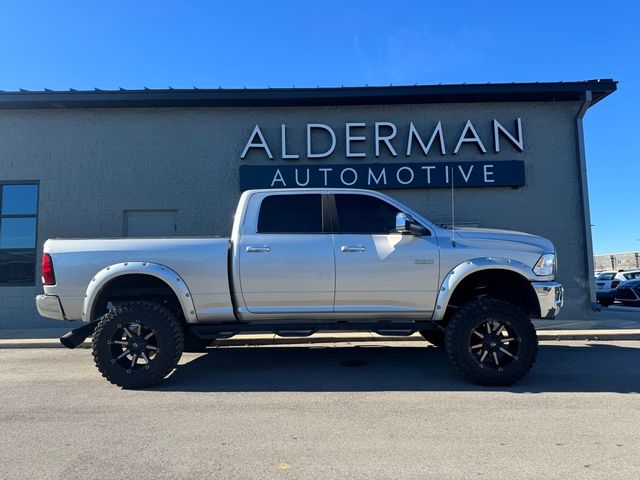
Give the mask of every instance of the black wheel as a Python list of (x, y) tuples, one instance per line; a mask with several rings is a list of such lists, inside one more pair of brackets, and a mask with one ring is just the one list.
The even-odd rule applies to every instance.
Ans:
[(193, 334), (185, 327), (184, 334), (184, 345), (183, 352), (197, 353), (206, 351), (207, 348), (211, 342), (211, 340), (204, 340), (199, 338)]
[(445, 345), (445, 332), (442, 330), (420, 330), (419, 333), (426, 341), (430, 343), (434, 346), (442, 349)]
[(458, 310), (451, 319), (446, 329), (445, 340), (448, 356), (461, 373), (474, 383), (491, 386), (510, 385), (526, 375), (535, 362), (538, 346), (536, 331), (529, 318), (517, 307), (507, 302), (494, 299), (482, 299), (472, 301)]
[(181, 326), (174, 315), (164, 308), (152, 302), (130, 302), (115, 308), (101, 318), (93, 335), (92, 348), (95, 364), (103, 376), (110, 382), (124, 388), (144, 388), (159, 383), (175, 368), (182, 354), (184, 338)]

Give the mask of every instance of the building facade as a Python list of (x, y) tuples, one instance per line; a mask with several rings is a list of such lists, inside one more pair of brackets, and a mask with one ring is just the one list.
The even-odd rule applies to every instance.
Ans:
[(628, 252), (594, 255), (594, 268), (596, 273), (604, 271), (619, 270), (640, 269), (640, 251), (634, 251)]
[(38, 316), (32, 298), (42, 290), (39, 278), (40, 249), (47, 237), (187, 236), (229, 235), (236, 203), (243, 189), (306, 186), (341, 186), (383, 189), (436, 223), (451, 224), (453, 197), (456, 224), (520, 230), (550, 238), (558, 248), (559, 279), (565, 286), (565, 319), (588, 315), (594, 300), (592, 254), (582, 124), (585, 111), (617, 88), (614, 80), (586, 82), (300, 89), (228, 90), (179, 90), (32, 92), (0, 92), (0, 328), (38, 328), (61, 324)]

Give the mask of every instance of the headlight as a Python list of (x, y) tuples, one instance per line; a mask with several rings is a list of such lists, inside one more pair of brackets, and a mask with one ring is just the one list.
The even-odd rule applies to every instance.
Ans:
[(550, 254), (545, 254), (540, 257), (533, 269), (534, 273), (539, 276), (547, 276), (555, 274), (555, 267), (556, 263), (555, 258), (555, 254), (549, 253)]

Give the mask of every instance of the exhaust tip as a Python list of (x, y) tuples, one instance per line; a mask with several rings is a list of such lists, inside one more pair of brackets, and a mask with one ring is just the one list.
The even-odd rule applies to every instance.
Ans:
[(83, 335), (75, 333), (75, 330), (71, 330), (59, 339), (62, 345), (70, 349), (74, 349), (81, 345), (88, 335)]
[(74, 349), (81, 345), (88, 336), (92, 334), (95, 329), (97, 322), (92, 322), (83, 326), (70, 331), (64, 335), (59, 339), (62, 345), (70, 349)]

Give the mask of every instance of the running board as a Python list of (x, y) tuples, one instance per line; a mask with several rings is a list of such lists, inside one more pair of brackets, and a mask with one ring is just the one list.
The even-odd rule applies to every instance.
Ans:
[(415, 328), (411, 329), (371, 329), (374, 333), (385, 336), (410, 336), (418, 330)]
[(237, 334), (250, 333), (273, 333), (282, 337), (307, 337), (317, 332), (348, 331), (354, 332), (369, 331), (385, 336), (409, 336), (420, 330), (433, 330), (437, 331), (441, 329), (437, 322), (429, 321), (419, 322), (358, 322), (304, 323), (275, 323), (259, 322), (249, 323), (233, 322), (210, 324), (189, 325), (190, 332), (200, 339), (212, 339), (229, 338)]
[(317, 330), (281, 330), (273, 332), (277, 335), (281, 337), (306, 337), (310, 336), (315, 333), (316, 333)]

